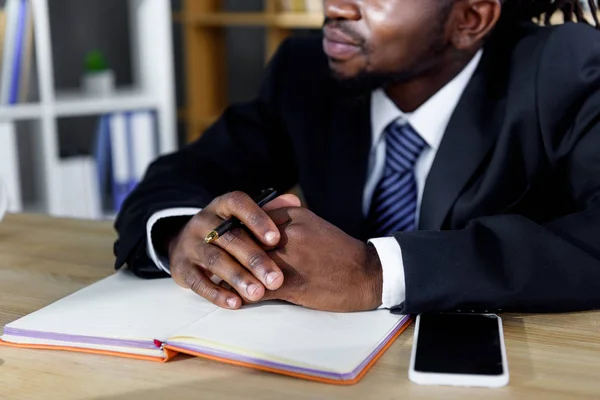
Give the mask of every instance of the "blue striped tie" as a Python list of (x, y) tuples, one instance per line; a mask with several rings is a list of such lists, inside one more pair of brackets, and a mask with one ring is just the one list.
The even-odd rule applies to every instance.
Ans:
[(383, 237), (395, 232), (416, 230), (417, 188), (414, 172), (415, 164), (427, 144), (405, 120), (396, 120), (386, 128), (386, 162), (383, 175), (374, 192), (371, 205), (369, 219), (372, 237)]

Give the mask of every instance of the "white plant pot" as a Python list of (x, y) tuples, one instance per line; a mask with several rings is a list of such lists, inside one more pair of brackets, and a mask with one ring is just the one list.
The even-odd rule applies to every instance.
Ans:
[(84, 93), (89, 96), (100, 97), (108, 96), (114, 92), (115, 80), (113, 71), (107, 69), (107, 71), (88, 73), (84, 74), (82, 78), (82, 85)]

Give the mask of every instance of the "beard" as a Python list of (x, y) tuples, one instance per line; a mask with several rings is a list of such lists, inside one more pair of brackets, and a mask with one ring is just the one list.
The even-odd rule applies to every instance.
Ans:
[(384, 89), (388, 86), (400, 83), (404, 83), (409, 81), (420, 75), (415, 69), (405, 69), (393, 72), (368, 72), (364, 71), (352, 77), (341, 76), (332, 71), (332, 75), (345, 92), (358, 96), (370, 94), (373, 91), (379, 89)]
[(424, 44), (419, 54), (412, 55), (412, 61), (394, 71), (381, 71), (371, 70), (371, 64), (369, 55), (371, 52), (367, 44), (364, 44), (363, 52), (367, 57), (367, 66), (359, 73), (351, 77), (337, 75), (333, 69), (331, 71), (333, 78), (337, 81), (345, 95), (351, 99), (360, 101), (370, 97), (371, 92), (378, 89), (383, 89), (392, 85), (405, 83), (433, 72), (440, 64), (451, 45), (446, 41), (444, 29), (450, 15), (453, 2), (448, 0), (440, 10), (436, 19), (438, 23), (429, 24), (429, 30), (423, 34)]
[(378, 89), (385, 89), (388, 87), (409, 82), (415, 79), (431, 74), (435, 73), (442, 64), (443, 57), (447, 50), (448, 46), (440, 41), (434, 41), (430, 47), (419, 56), (415, 58), (415, 62), (408, 66), (391, 72), (363, 71), (356, 75), (351, 77), (337, 75), (334, 70), (331, 70), (332, 75), (338, 85), (343, 97), (351, 104), (362, 104), (370, 101), (371, 93)]

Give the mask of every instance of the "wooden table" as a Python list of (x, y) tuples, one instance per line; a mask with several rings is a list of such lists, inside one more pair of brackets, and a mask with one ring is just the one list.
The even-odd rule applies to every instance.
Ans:
[[(64, 352), (0, 348), (0, 399), (159, 399), (212, 398), (223, 399), (240, 398), (263, 399), (403, 399), (407, 398), (424, 399), (491, 399), (526, 398), (553, 399), (600, 398), (600, 311), (558, 315), (503, 315), (511, 381), (508, 387), (500, 389), (475, 389), (419, 386), (411, 383), (407, 376), (413, 333), (412, 327), (405, 332), (358, 385), (343, 387), (314, 383), (183, 356), (167, 364)], [(63, 220), (31, 215), (10, 215), (0, 225), (0, 327), (113, 273), (112, 245), (115, 235), (109, 223)]]

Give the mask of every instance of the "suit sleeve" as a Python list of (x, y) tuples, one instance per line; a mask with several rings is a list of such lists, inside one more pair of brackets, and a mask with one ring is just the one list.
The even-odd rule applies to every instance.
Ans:
[(280, 110), (280, 92), (289, 45), (289, 41), (282, 45), (267, 69), (258, 97), (250, 102), (228, 107), (219, 120), (206, 131), (200, 139), (177, 152), (159, 158), (150, 166), (141, 182), (124, 203), (114, 226), (119, 236), (114, 247), (116, 259), (115, 267), (119, 268), (126, 263), (139, 276), (151, 278), (165, 275), (148, 259), (145, 241), (147, 220), (155, 213), (170, 208), (203, 208), (216, 197), (230, 191), (239, 190), (254, 195), (266, 187), (273, 187), (282, 192), (289, 190), (296, 182), (297, 175), (291, 142), (285, 131)]
[(498, 215), (473, 220), (465, 229), (453, 231), (400, 233), (395, 235), (402, 249), (407, 289), (405, 302), (394, 310), (400, 313), (417, 313), (455, 310), (470, 311), (565, 312), (600, 308), (600, 34), (591, 28), (569, 24), (549, 36), (540, 63), (537, 88), (540, 130), (545, 151), (551, 164), (558, 172), (556, 182), (567, 182), (565, 190), (574, 205), (574, 212), (549, 222), (538, 224), (521, 215)]

